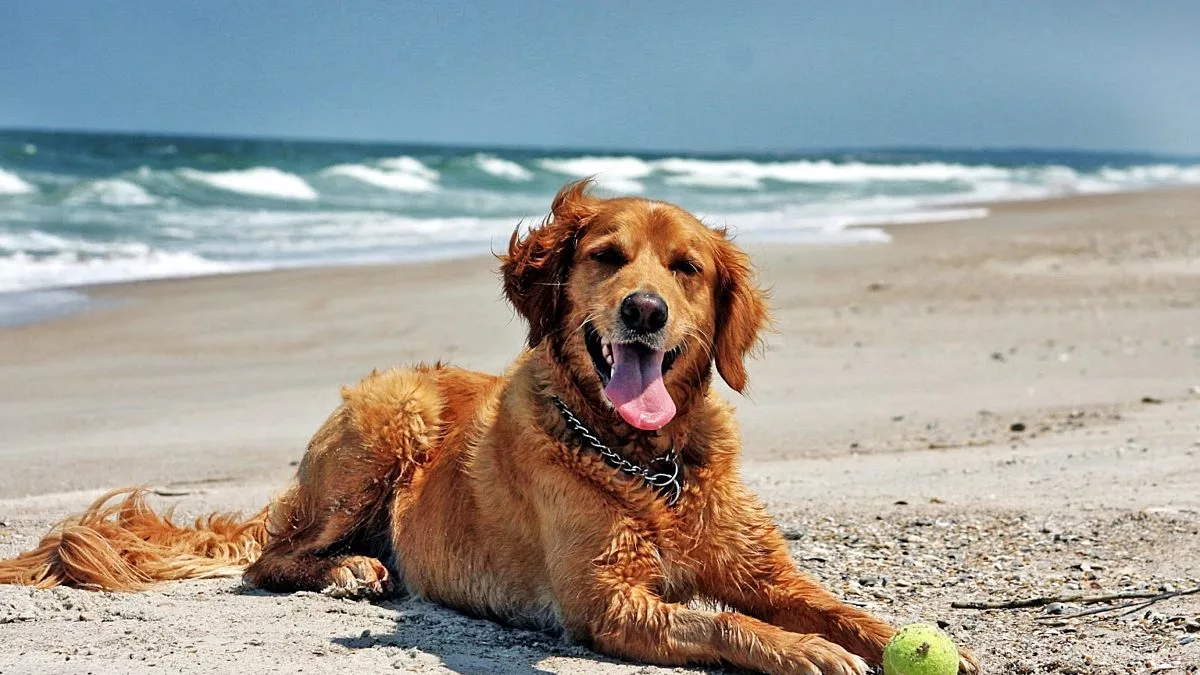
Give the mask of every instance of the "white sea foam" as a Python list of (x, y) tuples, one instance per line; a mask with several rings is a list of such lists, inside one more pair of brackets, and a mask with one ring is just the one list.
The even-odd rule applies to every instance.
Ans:
[(753, 175), (723, 172), (697, 171), (689, 173), (683, 173), (666, 177), (663, 181), (669, 185), (684, 187), (695, 187), (742, 190), (758, 190), (763, 187), (761, 178)]
[(1169, 185), (1200, 184), (1200, 165), (1187, 166), (1160, 164), (1150, 165), (1134, 166), (1122, 169), (1108, 168), (1101, 169), (1098, 173), (1099, 178), (1114, 186), (1122, 187), (1126, 189), (1158, 185)]
[(684, 185), (732, 186), (747, 189), (761, 186), (761, 181), (768, 180), (789, 183), (811, 183), (818, 184), (863, 183), (876, 181), (897, 182), (937, 182), (993, 180), (1002, 180), (1011, 177), (1011, 170), (990, 166), (972, 166), (935, 162), (908, 164), (872, 164), (861, 162), (837, 163), (825, 160), (814, 161), (758, 162), (747, 160), (704, 160), (685, 158), (669, 158), (652, 162), (653, 169), (676, 175), (669, 182)]
[(783, 210), (724, 214), (701, 214), (705, 222), (729, 226), (741, 240), (751, 241), (844, 243), (885, 242), (891, 239), (885, 231), (870, 226), (895, 225), (928, 222), (941, 222), (984, 218), (990, 213), (987, 208), (885, 210), (877, 203), (867, 200), (853, 208), (840, 212), (814, 208), (799, 208)]
[(595, 176), (601, 186), (612, 190), (645, 191), (645, 179), (659, 176), (664, 184), (684, 188), (707, 188), (741, 190), (761, 190), (766, 181), (791, 184), (864, 185), (875, 183), (915, 183), (954, 184), (984, 193), (996, 193), (1021, 198), (1135, 189), (1157, 186), (1200, 184), (1200, 167), (1165, 164), (1102, 169), (1086, 174), (1066, 166), (1056, 165), (1009, 167), (933, 162), (905, 164), (881, 164), (819, 160), (762, 162), (745, 159), (716, 160), (675, 157), (647, 161), (636, 157), (586, 157), (541, 159), (538, 164), (546, 170), (573, 177)]
[(139, 256), (148, 253), (150, 248), (146, 243), (135, 241), (126, 241), (110, 242), (89, 240), (76, 237), (66, 237), (37, 230), (20, 232), (0, 231), (0, 255), (29, 253), (34, 254), (55, 254), (59, 253), (82, 254), (93, 256)]
[(160, 250), (142, 241), (121, 241), (109, 242), (70, 237), (35, 230), (22, 232), (0, 231), (0, 292), (145, 279), (192, 276), (225, 272), (261, 267), (261, 264), (229, 264), (206, 259), (193, 252)]
[(922, 210), (889, 214), (872, 215), (868, 214), (847, 217), (841, 223), (843, 227), (855, 227), (863, 225), (893, 225), (925, 223), (947, 222), (978, 219), (987, 217), (991, 212), (988, 208), (974, 208)]
[(1003, 180), (981, 180), (970, 184), (967, 192), (929, 195), (922, 200), (928, 204), (949, 204), (969, 202), (1010, 201), (1051, 198), (1083, 194), (1099, 194), (1168, 187), (1200, 184), (1200, 166), (1158, 165), (1146, 165), (1123, 168), (1103, 168), (1095, 172), (1082, 173), (1067, 167), (1056, 166), (1013, 169), (1009, 177)]
[(475, 164), (483, 171), (494, 176), (516, 181), (527, 181), (533, 179), (533, 173), (518, 163), (491, 155), (483, 154), (477, 154), (474, 158)]
[(147, 249), (139, 256), (90, 257), (71, 252), (64, 252), (49, 256), (33, 256), (23, 253), (0, 255), (0, 292), (146, 279), (181, 277), (236, 271), (237, 266), (206, 260), (192, 253), (175, 253)]
[(762, 188), (762, 180), (769, 172), (765, 165), (748, 160), (731, 160), (723, 161), (680, 158), (668, 158), (654, 162), (654, 168), (670, 174), (665, 180), (666, 184), (688, 187), (702, 187), (747, 190), (756, 190)]
[(610, 157), (584, 156), (580, 157), (556, 159), (552, 158), (539, 160), (539, 165), (549, 171), (578, 178), (595, 177), (598, 187), (615, 192), (640, 193), (646, 189), (638, 179), (650, 176), (655, 168), (644, 160), (632, 156)]
[(383, 159), (378, 161), (377, 165), (386, 170), (409, 174), (425, 178), (430, 181), (436, 181), (440, 176), (439, 172), (427, 166), (419, 160), (415, 158), (407, 156), (399, 156), (401, 157)]
[(0, 195), (14, 195), (27, 194), (36, 192), (36, 187), (22, 179), (18, 175), (0, 169)]
[(303, 178), (273, 167), (255, 167), (250, 169), (219, 172), (206, 172), (188, 168), (180, 169), (179, 174), (187, 179), (203, 183), (211, 187), (247, 195), (279, 199), (286, 199), (310, 201), (318, 199), (319, 194)]
[(109, 206), (147, 206), (157, 204), (159, 200), (137, 184), (121, 179), (103, 179), (80, 184), (73, 188), (64, 201), (69, 204), (76, 205), (91, 203), (97, 203)]
[(642, 192), (646, 189), (642, 181), (654, 175), (661, 175), (665, 184), (683, 187), (700, 187), (751, 190), (762, 189), (764, 181), (800, 184), (848, 184), (878, 182), (916, 182), (941, 183), (1014, 179), (1013, 170), (991, 166), (974, 166), (937, 162), (906, 164), (873, 164), (862, 162), (834, 162), (826, 160), (763, 162), (748, 160), (714, 160), (676, 157), (649, 161), (631, 156), (605, 157), (585, 156), (573, 158), (549, 158), (540, 160), (539, 165), (546, 170), (574, 177), (595, 176), (601, 187), (616, 191)]
[(175, 229), (184, 224), (205, 232), (225, 231), (228, 235), (192, 242), (192, 248), (205, 257), (242, 258), (250, 255), (265, 256), (280, 264), (291, 264), (298, 261), (322, 259), (328, 261), (407, 259), (409, 250), (419, 249), (424, 256), (440, 248), (472, 244), (476, 253), (488, 252), (490, 246), (504, 244), (519, 220), (514, 218), (445, 217), (441, 218), (412, 218), (382, 211), (319, 211), (315, 212), (249, 211), (226, 210), (206, 213), (203, 221), (183, 216), (161, 219)]
[(437, 183), (422, 175), (400, 171), (391, 171), (358, 164), (341, 164), (325, 169), (322, 174), (328, 176), (336, 176), (350, 179), (384, 189), (405, 192), (431, 192), (437, 189)]

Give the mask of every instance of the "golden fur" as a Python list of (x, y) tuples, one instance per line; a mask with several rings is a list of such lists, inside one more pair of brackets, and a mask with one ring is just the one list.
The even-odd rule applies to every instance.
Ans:
[[(504, 293), (529, 324), (529, 347), (502, 377), (436, 365), (375, 373), (343, 392), (343, 401), (314, 436), (291, 487), (263, 513), (244, 522), (216, 516), (185, 530), (149, 512), (136, 492), (114, 507), (97, 506), (56, 528), (36, 550), (0, 564), (0, 582), (134, 591), (159, 580), (215, 575), (250, 562), (244, 578), (257, 587), (278, 591), (314, 590), (343, 596), (378, 597), (398, 588), (477, 616), (534, 628), (563, 630), (569, 638), (615, 656), (665, 665), (726, 663), (768, 673), (866, 673), (894, 631), (889, 625), (839, 601), (796, 568), (774, 523), (738, 478), (739, 439), (732, 409), (711, 391), (712, 366), (738, 392), (748, 384), (744, 361), (768, 318), (764, 297), (752, 279), (750, 261), (725, 236), (674, 205), (640, 199), (598, 199), (581, 182), (566, 186), (554, 200), (549, 218), (522, 238), (515, 232), (502, 262)], [(671, 308), (664, 339), (680, 354), (663, 379), (678, 414), (657, 432), (639, 432), (612, 410), (582, 335), (584, 324), (611, 331), (622, 299), (635, 290), (657, 293)], [(556, 394), (613, 449), (638, 464), (678, 447), (684, 472), (682, 496), (674, 508), (636, 479), (620, 473), (579, 444), (550, 400)], [(703, 612), (688, 604), (695, 599), (713, 601), (731, 611)], [(978, 673), (976, 661), (964, 652), (962, 673)]]
[(160, 516), (146, 505), (143, 491), (135, 489), (112, 490), (98, 499), (83, 513), (60, 522), (34, 549), (12, 560), (0, 561), (0, 583), (29, 585), (44, 588), (66, 585), (95, 590), (143, 590), (160, 581), (237, 575), (258, 558), (267, 539), (264, 509), (257, 517), (243, 521), (233, 514), (215, 514), (199, 519), (189, 528), (174, 525), (172, 509)]

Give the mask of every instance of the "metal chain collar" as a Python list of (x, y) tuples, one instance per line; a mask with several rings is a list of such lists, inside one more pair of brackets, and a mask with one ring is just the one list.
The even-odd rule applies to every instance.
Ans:
[(669, 472), (655, 472), (651, 469), (634, 464), (601, 442), (578, 418), (557, 395), (552, 395), (552, 401), (562, 415), (568, 427), (578, 435), (588, 446), (597, 451), (607, 464), (626, 474), (639, 478), (661, 496), (665, 498), (668, 505), (673, 507), (678, 501), (682, 491), (682, 473), (674, 446), (664, 455), (650, 461), (649, 467), (665, 464), (669, 467)]

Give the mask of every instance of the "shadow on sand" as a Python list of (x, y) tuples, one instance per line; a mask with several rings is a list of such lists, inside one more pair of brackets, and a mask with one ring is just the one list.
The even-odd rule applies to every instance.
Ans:
[(550, 658), (579, 659), (578, 669), (586, 672), (588, 664), (609, 664), (629, 673), (653, 672), (658, 669), (644, 669), (639, 665), (614, 660), (591, 651), (568, 643), (558, 635), (509, 627), (488, 620), (472, 618), (449, 609), (414, 599), (398, 599), (375, 603), (377, 607), (395, 612), (395, 630), (386, 634), (365, 633), (356, 636), (332, 638), (332, 642), (349, 649), (370, 649), (382, 647), (398, 647), (403, 650), (394, 665), (402, 669), (408, 664), (429, 666), (440, 665), (454, 672), (466, 675), (544, 675), (558, 670), (540, 665)]

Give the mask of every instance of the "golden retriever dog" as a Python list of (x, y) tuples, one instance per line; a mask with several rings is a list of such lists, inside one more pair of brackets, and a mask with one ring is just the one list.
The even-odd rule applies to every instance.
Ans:
[[(880, 664), (882, 648), (895, 631), (886, 623), (842, 602), (797, 569), (775, 524), (738, 477), (739, 436), (732, 409), (712, 391), (713, 369), (739, 393), (748, 385), (744, 362), (769, 318), (763, 294), (755, 283), (749, 258), (726, 237), (675, 205), (638, 198), (601, 199), (589, 193), (587, 181), (564, 186), (545, 221), (523, 236), (515, 232), (501, 261), (504, 294), (528, 324), (528, 348), (502, 377), (437, 365), (375, 373), (342, 393), (343, 401), (312, 438), (291, 488), (253, 519), (213, 516), (184, 528), (151, 511), (136, 490), (114, 505), (106, 499), (52, 531), (36, 550), (0, 564), (0, 582), (134, 591), (161, 580), (243, 573), (248, 584), (272, 591), (322, 591), (337, 596), (376, 598), (400, 589), (465, 613), (523, 627), (555, 631), (607, 655), (661, 665), (726, 664), (765, 673), (862, 675)], [(976, 659), (963, 652), (960, 672), (978, 673)], [(699, 610), (692, 600), (704, 600), (727, 611)]]

